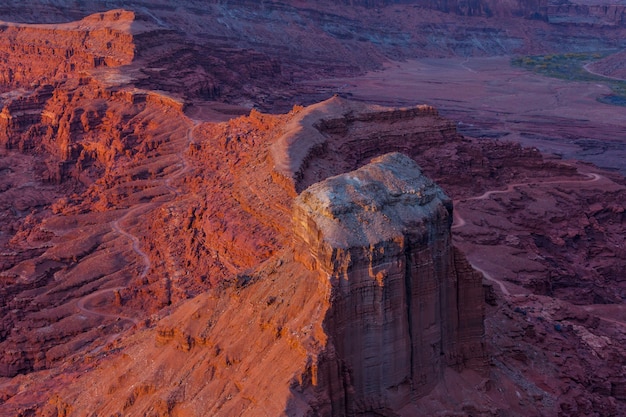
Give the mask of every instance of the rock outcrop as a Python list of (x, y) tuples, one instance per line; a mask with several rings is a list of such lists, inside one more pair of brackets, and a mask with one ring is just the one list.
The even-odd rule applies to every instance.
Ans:
[(410, 0), (343, 0), (342, 4), (371, 8), (378, 8), (392, 5), (407, 4), (462, 16), (481, 17), (518, 17), (544, 20), (554, 24), (568, 24), (599, 27), (606, 26), (624, 26), (626, 6), (617, 2), (601, 2), (585, 0), (560, 1), (556, 0)]
[[(502, 141), (464, 139), (434, 108), (426, 105), (394, 109), (351, 102), (338, 98), (280, 115), (257, 112), (223, 124), (206, 123), (206, 98), (279, 111), (296, 103), (309, 103), (347, 89), (300, 82), (374, 69), (386, 60), (429, 55), (482, 54), (619, 45), (623, 38), (619, 25), (604, 25), (601, 38), (589, 37), (593, 24), (550, 24), (544, 15), (528, 15), (536, 1), (375, 1), (329, 2), (179, 1), (176, 5), (110, 0), (135, 11), (98, 14), (75, 23), (44, 26), (5, 24), (0, 50), (20, 56), (0, 62), (4, 83), (0, 107), (0, 254), (0, 415), (248, 416), (417, 415), (626, 415), (624, 310), (624, 178), (571, 165), (545, 160), (538, 151)], [(39, 0), (4, 1), (0, 13), (59, 21), (106, 6), (96, 2), (46, 2), (45, 10), (31, 7)], [(421, 174), (412, 161), (446, 190), (447, 197)], [(485, 272), (485, 282), (453, 244)], [(474, 78), (472, 61), (455, 63)], [(452, 197), (455, 201), (455, 233), (450, 237)], [(483, 336), (483, 289), (488, 303)], [(515, 15), (538, 19), (516, 25)], [(435, 89), (453, 88), (438, 78)]]
[[(100, 71), (133, 58), (133, 68), (123, 74), (141, 88), (162, 90), (193, 100), (220, 100), (274, 112), (287, 111), (294, 103), (311, 104), (324, 99), (335, 91), (320, 91), (300, 81), (348, 76), (383, 67), (385, 62), (428, 56), (484, 56), (540, 53), (554, 50), (585, 51), (620, 47), (625, 28), (619, 24), (621, 11), (590, 7), (581, 9), (575, 4), (561, 2), (556, 6), (546, 0), (523, 1), (461, 0), (356, 0), (337, 2), (327, 0), (305, 5), (294, 1), (256, 2), (247, 0), (203, 2), (202, 8), (192, 1), (179, 1), (176, 8), (163, 5), (146, 6), (145, 2), (113, 0), (106, 3), (108, 7), (123, 7), (133, 11), (120, 14), (120, 21), (134, 16), (127, 31), (102, 10), (105, 3), (87, 1), (71, 5), (51, 4), (37, 0), (20, 1), (8, 0), (0, 6), (0, 18), (30, 21), (66, 21), (70, 15), (97, 13), (82, 23), (47, 25), (54, 28), (54, 56), (25, 69), (24, 81), (38, 75), (47, 79), (61, 77), (65, 70)], [(4, 44), (14, 47), (23, 60), (38, 56), (38, 42), (30, 53), (29, 38), (10, 36)], [(77, 29), (95, 38), (93, 52), (74, 40)], [(600, 37), (593, 33), (595, 27), (584, 22), (590, 19), (608, 22)], [(80, 52), (85, 58), (58, 59), (67, 55), (66, 49)], [(44, 34), (46, 29), (22, 25), (18, 27)], [(106, 30), (119, 37), (105, 43)], [(558, 16), (574, 16), (569, 24)]]
[(294, 221), (297, 246), (302, 248), (298, 257), (313, 270), (319, 270), (323, 279), (329, 281), (331, 305), (324, 326), (329, 336), (329, 344), (311, 380), (315, 390), (324, 392), (330, 400), (329, 406), (313, 414), (339, 416), (398, 410), (428, 393), (441, 380), (445, 366), (485, 368), (482, 275), (468, 268), (463, 258), (451, 245), (452, 202), (441, 189), (424, 176), (411, 159), (397, 152), (375, 159), (369, 164), (355, 171), (327, 179), (304, 190), (294, 203)]
[[(425, 105), (395, 109), (350, 101), (337, 96), (328, 100), (308, 107), (297, 115), (285, 128), (283, 134), (271, 148), (271, 162), (274, 166), (273, 177), (276, 182), (282, 184), (290, 194), (295, 195), (311, 185), (328, 177), (349, 171), (368, 162), (371, 158), (380, 154), (380, 145), (383, 141), (387, 152), (395, 151), (415, 155), (459, 138), (454, 123), (439, 116), (435, 108)], [(377, 129), (370, 129), (375, 125)]]
[(545, 4), (548, 0), (515, 0), (511, 1), (493, 0), (424, 0), (416, 0), (412, 3), (447, 13), (454, 13), (462, 16), (503, 17), (510, 17), (514, 16), (526, 18), (541, 18), (545, 10)]

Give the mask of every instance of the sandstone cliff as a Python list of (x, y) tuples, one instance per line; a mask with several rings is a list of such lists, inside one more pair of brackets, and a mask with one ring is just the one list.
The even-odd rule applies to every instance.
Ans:
[[(301, 81), (357, 74), (380, 68), (388, 61), (425, 57), (482, 56), (543, 53), (550, 51), (586, 51), (619, 47), (624, 36), (620, 9), (605, 10), (600, 6), (590, 6), (583, 10), (576, 4), (559, 2), (506, 0), (438, 1), (434, 0), (321, 2), (304, 5), (300, 2), (210, 1), (199, 7), (195, 1), (179, 1), (176, 8), (161, 3), (148, 6), (142, 1), (110, 1), (105, 5), (133, 10), (119, 16), (130, 30), (103, 14), (104, 3), (84, 1), (79, 3), (54, 5), (38, 0), (10, 3), (0, 7), (2, 19), (66, 21), (69, 16), (97, 14), (97, 18), (83, 22), (85, 26), (65, 23), (39, 28), (27, 25), (7, 25), (31, 33), (46, 33), (54, 28), (54, 55), (27, 69), (23, 77), (55, 78), (61, 69), (100, 72), (134, 57), (131, 67), (122, 76), (141, 88), (164, 91), (189, 99), (226, 101), (273, 112), (286, 112), (294, 103), (311, 104), (327, 98), (328, 91), (322, 92)], [(7, 55), (14, 49), (22, 59), (29, 59), (50, 46), (31, 47), (28, 36), (8, 36), (4, 42)], [(76, 32), (93, 33), (95, 50), (88, 50), (76, 40)], [(121, 35), (114, 40), (105, 42), (109, 32)], [(600, 24), (605, 26), (599, 35), (594, 32)], [(601, 23), (591, 25), (586, 22), (595, 20)], [(38, 6), (47, 13), (37, 13)], [(63, 57), (76, 51), (68, 60)]]
[(401, 154), (392, 154), (376, 159), (359, 170), (328, 179), (307, 189), (294, 202), (293, 231), (288, 234), (292, 244), (258, 267), (222, 282), (217, 288), (182, 303), (150, 329), (139, 329), (125, 341), (123, 350), (91, 353), (99, 368), (92, 369), (90, 363), (79, 364), (68, 372), (77, 375), (85, 390), (55, 389), (57, 400), (49, 402), (42, 410), (78, 416), (85, 411), (108, 414), (171, 416), (183, 415), (255, 416), (259, 415), (312, 416), (392, 415), (403, 409), (414, 416), (421, 398), (443, 382), (446, 369), (486, 371), (483, 318), (484, 313), (482, 276), (468, 266), (463, 256), (451, 246), (451, 202), (442, 190), (425, 177), (413, 161)]
[(604, 2), (579, 0), (567, 1), (545, 0), (406, 0), (343, 0), (342, 4), (372, 8), (377, 8), (400, 4), (408, 4), (463, 16), (484, 17), (517, 17), (544, 20), (554, 24), (568, 24), (586, 26), (624, 26), (626, 6), (617, 2)]
[(90, 77), (85, 77), (79, 80), (71, 80), (55, 86), (47, 84), (31, 91), (14, 91), (0, 103), (3, 107), (0, 116), (0, 146), (7, 149), (14, 149), (43, 156), (47, 162), (39, 168), (41, 176), (48, 181), (57, 182), (73, 179), (88, 185), (98, 178), (112, 161), (126, 152), (137, 152), (145, 134), (147, 123), (139, 123), (135, 116), (143, 111), (147, 116), (156, 109), (180, 111), (182, 106), (177, 100), (162, 95), (139, 90), (118, 91)]
[[(131, 113), (136, 113), (132, 106), (146, 106), (148, 92), (130, 91), (120, 92), (109, 82), (112, 74), (105, 71), (131, 63), (135, 55), (134, 34), (139, 32), (134, 13), (122, 10), (114, 10), (109, 12), (93, 15), (76, 22), (61, 24), (37, 25), (6, 23), (2, 25), (3, 34), (0, 38), (0, 65), (3, 78), (0, 82), (0, 91), (8, 91), (0, 96), (0, 146), (7, 149), (16, 149), (41, 156), (45, 161), (38, 169), (38, 175), (48, 181), (61, 182), (71, 178), (88, 185), (100, 175), (106, 163), (134, 143), (121, 138), (129, 136), (128, 127), (122, 127), (124, 117), (128, 123)], [(105, 132), (109, 137), (103, 141), (99, 138)]]
[[(354, 413), (414, 415), (622, 415), (626, 406), (623, 337), (624, 197), (623, 179), (607, 174), (581, 175), (575, 166), (547, 161), (535, 150), (497, 141), (464, 138), (429, 105), (392, 109), (335, 99), (280, 115), (253, 113), (219, 126), (186, 117), (189, 100), (219, 99), (274, 109), (330, 94), (298, 83), (302, 79), (360, 72), (388, 59), (425, 54), (481, 53), (516, 50), (523, 41), (554, 46), (573, 33), (572, 44), (587, 38), (586, 25), (566, 26), (548, 42), (526, 34), (547, 31), (547, 22), (525, 21), (522, 30), (506, 19), (484, 19), (509, 12), (488, 10), (485, 2), (449, 2), (446, 13), (402, 3), (379, 9), (345, 8), (324, 1), (302, 8), (291, 2), (180, 2), (178, 8), (135, 3), (135, 19), (121, 11), (119, 23), (100, 14), (76, 23), (49, 28), (7, 24), (7, 51), (14, 49), (24, 60), (38, 61), (44, 51), (53, 58), (25, 72), (22, 87), (2, 95), (0, 169), (0, 352), (0, 415), (260, 415), (338, 415)], [(456, 224), (452, 238), (446, 232), (451, 220), (450, 201), (437, 190), (431, 203), (409, 191), (406, 200), (389, 191), (413, 165), (402, 157), (376, 160), (380, 153), (404, 152), (455, 199)], [(316, 225), (321, 217), (293, 198), (330, 185), (347, 197), (330, 226), (349, 225), (343, 247)], [(484, 347), (481, 341), (480, 277), (450, 243), (453, 239), (486, 274), (487, 317)], [(436, 214), (431, 224), (406, 224), (400, 214)], [(375, 170), (385, 186), (362, 189), (352, 176), (363, 180)], [(30, 41), (43, 33), (53, 36), (52, 47)], [(89, 36), (99, 33), (93, 44), (80, 44), (80, 34)], [(58, 61), (57, 56), (74, 47), (82, 52)], [(372, 194), (394, 204), (376, 206)], [(84, 10), (103, 6), (81, 1)], [(485, 373), (482, 351), (491, 359)], [(55, 61), (68, 72), (55, 72)], [(425, 266), (423, 276), (413, 266)], [(369, 346), (363, 353), (356, 342)]]
[(483, 322), (484, 316), (481, 274), (466, 268), (463, 257), (451, 246), (452, 203), (443, 191), (426, 178), (412, 160), (401, 154), (388, 154), (355, 171), (334, 177), (313, 185), (301, 193), (294, 205), (296, 244), (302, 251), (298, 257), (330, 284), (331, 305), (324, 321), (329, 340), (307, 388), (324, 393), (330, 400), (329, 406), (320, 404), (311, 414), (340, 416), (397, 411), (431, 391), (442, 379), (445, 367), (484, 369)]

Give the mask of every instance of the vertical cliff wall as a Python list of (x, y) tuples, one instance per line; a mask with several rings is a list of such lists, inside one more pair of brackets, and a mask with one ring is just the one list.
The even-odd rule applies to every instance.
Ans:
[(369, 164), (353, 172), (333, 177), (309, 187), (295, 200), (294, 215), (296, 246), (300, 248), (300, 260), (311, 269), (321, 271), (331, 288), (331, 307), (324, 323), (330, 341), (313, 378), (315, 389), (328, 397), (329, 405), (317, 411), (325, 415), (339, 416), (399, 409), (429, 392), (441, 379), (447, 366), (481, 368), (484, 362), (483, 333), (483, 301), (481, 275), (472, 270), (451, 245), (452, 202), (437, 185), (423, 175), (413, 160), (399, 153), (391, 153), (375, 159)]

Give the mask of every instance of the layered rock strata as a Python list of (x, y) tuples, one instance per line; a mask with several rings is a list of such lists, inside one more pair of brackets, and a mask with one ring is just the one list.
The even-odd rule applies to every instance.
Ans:
[(440, 381), (446, 367), (481, 369), (484, 365), (483, 326), (484, 313), (481, 275), (469, 268), (465, 260), (451, 245), (452, 202), (437, 185), (423, 175), (413, 160), (399, 153), (391, 153), (375, 159), (369, 164), (353, 172), (333, 177), (309, 187), (296, 200), (294, 206), (294, 223), (297, 247), (301, 247), (300, 260), (312, 270), (319, 270), (331, 286), (331, 306), (324, 323), (332, 346), (328, 347), (312, 380), (316, 390), (325, 392), (329, 399), (330, 410), (317, 410), (323, 415), (338, 416), (397, 409), (426, 394)]

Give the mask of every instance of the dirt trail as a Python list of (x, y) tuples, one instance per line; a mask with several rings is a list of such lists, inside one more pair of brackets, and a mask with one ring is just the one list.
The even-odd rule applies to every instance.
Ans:
[(493, 277), (487, 272), (474, 264), (470, 262), (470, 263), (474, 269), (483, 274), (484, 278), (497, 284), (503, 294), (504, 295), (508, 297), (512, 294), (510, 292), (502, 281)]
[[(484, 193), (478, 196), (468, 198), (455, 201), (455, 205), (458, 202), (464, 201), (483, 200), (488, 198), (492, 195), (503, 193), (508, 193), (512, 191), (517, 187), (537, 185), (565, 184), (580, 183), (588, 183), (595, 182), (603, 178), (601, 175), (593, 173), (585, 173), (584, 175), (590, 179), (584, 180), (560, 180), (540, 182), (535, 181), (529, 182), (516, 183), (508, 185), (506, 189), (502, 190), (491, 190)], [(460, 215), (458, 218), (461, 220)]]
[[(118, 234), (128, 239), (132, 242), (132, 249), (139, 257), (144, 265), (139, 278), (144, 278), (153, 266), (149, 256), (141, 248), (139, 238), (125, 230), (120, 224), (129, 218), (136, 216), (136, 212), (155, 205), (154, 203), (144, 203), (130, 210), (122, 217), (110, 223), (112, 230)], [(89, 301), (104, 294), (111, 293), (124, 289), (126, 287), (113, 287), (99, 290), (85, 296), (78, 300), (77, 304), (77, 308), (83, 313), (89, 314), (106, 318), (129, 321), (136, 325), (141, 321), (137, 318), (124, 316), (117, 314), (107, 313), (91, 309), (87, 305)], [(190, 169), (189, 165), (184, 157), (185, 146), (183, 150), (177, 153), (180, 163), (181, 169), (171, 176), (165, 182), (166, 188), (172, 192), (174, 198), (180, 195), (180, 190), (171, 186), (171, 182), (175, 179), (181, 176)], [(187, 130), (187, 145), (194, 143), (193, 132), (201, 122), (193, 119), (193, 125)], [(111, 336), (109, 339), (114, 339), (119, 333)]]
[(116, 314), (105, 313), (89, 309), (89, 308), (84, 305), (90, 300), (104, 294), (111, 292), (115, 292), (123, 289), (126, 287), (113, 287), (115, 288), (110, 288), (99, 290), (88, 295), (80, 299), (77, 303), (77, 308), (82, 312), (88, 314), (96, 315), (102, 317), (131, 321), (135, 325), (141, 321), (138, 319), (133, 317), (129, 317)]
[[(495, 194), (508, 193), (512, 191), (517, 187), (536, 185), (565, 184), (590, 183), (598, 181), (604, 177), (598, 174), (592, 173), (583, 173), (589, 179), (583, 180), (560, 180), (541, 182), (532, 181), (526, 182), (516, 183), (508, 185), (506, 189), (502, 190), (489, 190), (478, 196), (457, 200), (454, 201), (454, 207), (457, 207), (459, 202), (464, 202), (478, 200), (484, 200)], [(504, 282), (492, 276), (470, 259), (468, 259), (473, 268), (478, 271), (481, 272), (486, 279), (497, 284), (505, 297), (517, 296), (523, 294), (511, 294)], [(453, 210), (453, 224), (450, 229), (455, 229), (463, 227), (467, 224), (466, 220), (459, 214), (458, 210)]]
[(626, 79), (621, 78), (617, 77), (614, 77), (602, 74), (592, 70), (592, 69), (589, 68), (589, 66), (594, 63), (588, 63), (583, 66), (584, 70), (593, 75), (594, 75), (608, 79), (618, 81), (626, 81)]
[[(183, 155), (183, 152), (179, 152), (177, 155), (180, 161), (178, 165), (182, 167), (173, 175), (172, 175), (166, 180), (165, 185), (168, 190), (173, 193), (175, 197), (179, 196), (180, 192), (176, 187), (171, 186), (171, 182), (176, 179), (180, 177), (185, 173), (189, 171), (190, 167)], [(196, 128), (202, 121), (191, 119), (194, 124), (190, 127), (189, 127), (186, 135), (187, 139), (187, 144), (188, 146), (195, 143), (193, 133)]]
[(626, 307), (626, 305), (622, 304), (605, 304), (601, 305), (587, 305), (582, 307), (585, 311), (607, 322), (619, 325), (626, 328), (626, 320), (622, 319), (614, 318), (611, 317), (617, 317), (617, 312), (622, 312)]

